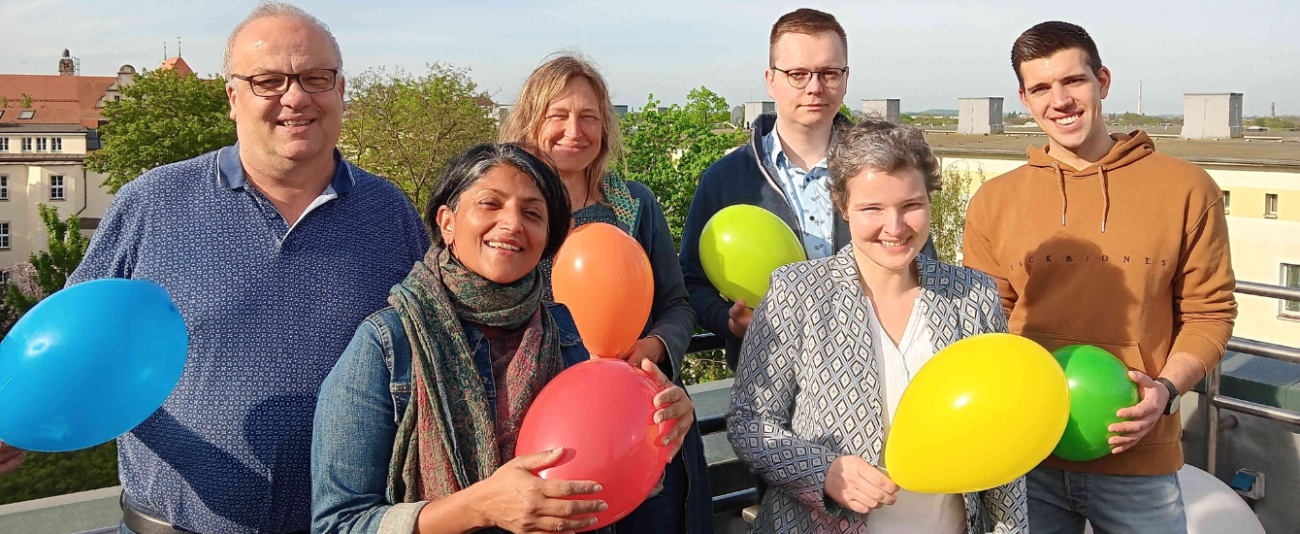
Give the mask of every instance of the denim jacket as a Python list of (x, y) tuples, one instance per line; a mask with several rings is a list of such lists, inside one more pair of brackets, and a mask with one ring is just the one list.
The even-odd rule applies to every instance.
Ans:
[[(419, 513), (426, 502), (390, 504), (386, 495), (389, 470), (396, 430), (409, 402), (411, 391), (411, 352), (409, 340), (396, 310), (390, 307), (375, 313), (364, 321), (337, 364), (322, 385), (316, 410), (312, 444), (312, 532), (346, 534), (410, 534), (414, 531)], [(546, 307), (558, 324), (562, 360), (566, 368), (590, 358), (567, 309), (563, 305), (551, 304)], [(690, 466), (691, 449), (702, 459), (702, 444), (695, 430), (693, 442), (689, 436), (682, 451), (688, 460), (688, 477), (707, 476), (704, 465)], [(488, 345), (476, 343), (483, 336), (477, 329), (467, 326), (466, 333), (470, 347), (480, 346), (476, 359), (487, 358)], [(688, 505), (693, 521), (712, 521), (711, 508), (702, 510), (696, 505)], [(614, 534), (613, 526), (598, 530), (598, 534)], [(710, 496), (705, 495), (692, 501), (711, 503)]]

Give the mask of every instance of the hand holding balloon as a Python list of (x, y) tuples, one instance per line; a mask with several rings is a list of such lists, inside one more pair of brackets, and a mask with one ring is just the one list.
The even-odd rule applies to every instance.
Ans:
[(1168, 403), (1168, 390), (1145, 374), (1138, 371), (1129, 371), (1129, 378), (1138, 384), (1141, 400), (1134, 406), (1117, 411), (1117, 417), (1132, 419), (1128, 421), (1109, 425), (1109, 431), (1124, 434), (1109, 438), (1109, 444), (1113, 446), (1112, 454), (1118, 454), (1131, 448), (1151, 431), (1162, 414), (1164, 406)]
[(598, 499), (574, 500), (575, 497), (585, 496), (601, 491), (602, 487), (593, 481), (544, 480), (532, 473), (559, 464), (565, 454), (562, 447), (515, 458), (505, 464), (488, 478), (466, 488), (465, 502), (469, 503), (478, 518), (477, 522), (482, 528), (495, 527), (518, 533), (570, 531), (595, 525), (597, 519), (592, 514), (605, 510), (608, 504)]
[(17, 469), (26, 458), (27, 452), (7, 444), (0, 442), (0, 475), (4, 475)]
[(655, 364), (661, 363), (667, 356), (665, 345), (658, 337), (650, 336), (636, 341), (629, 350), (619, 355), (618, 358), (626, 361), (630, 364), (634, 366), (640, 367), (643, 360), (647, 360)]
[(748, 307), (745, 300), (741, 299), (732, 306), (729, 311), (728, 328), (735, 337), (743, 339), (746, 333), (754, 311)]
[(828, 470), (825, 481), (825, 493), (838, 503), (858, 513), (867, 513), (871, 510), (895, 503), (898, 486), (885, 474), (858, 456), (846, 455), (835, 459)]
[(688, 432), (694, 420), (694, 410), (692, 401), (682, 388), (671, 383), (658, 367), (647, 360), (643, 360), (640, 368), (657, 383), (662, 390), (654, 396), (653, 403), (657, 409), (652, 420), (657, 424), (661, 424), (667, 421), (675, 420), (673, 427), (661, 436), (658, 445), (671, 447), (668, 458), (674, 458), (683, 445), (683, 438)]

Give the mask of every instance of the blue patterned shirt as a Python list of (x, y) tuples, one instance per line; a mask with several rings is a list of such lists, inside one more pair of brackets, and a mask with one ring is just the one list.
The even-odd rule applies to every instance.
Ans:
[(179, 383), (165, 404), (141, 425), (118, 439), (120, 479), (128, 495), (183, 529), (208, 534), (300, 531), (310, 528), (310, 450), (317, 391), (361, 323), (370, 314), (386, 306), (390, 287), (402, 280), (431, 244), (418, 213), (396, 187), (343, 161), (336, 151), (337, 170), (328, 189), (291, 228), (266, 196), (247, 184), (237, 145), (145, 173), (119, 190), (69, 284), (109, 277), (153, 280), (166, 288), (184, 318), (189, 334), (188, 360)]
[(784, 152), (775, 125), (770, 133), (763, 137), (764, 149), (777, 171), (777, 179), (801, 226), (804, 245), (809, 260), (830, 256), (835, 252), (832, 241), (834, 224), (833, 204), (829, 190), (829, 173), (825, 157), (806, 171), (792, 163)]

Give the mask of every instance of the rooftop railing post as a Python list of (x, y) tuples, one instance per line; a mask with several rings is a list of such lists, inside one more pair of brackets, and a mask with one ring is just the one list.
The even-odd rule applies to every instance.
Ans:
[(1203, 402), (1206, 408), (1206, 472), (1212, 475), (1216, 475), (1217, 453), (1217, 442), (1219, 427), (1219, 408), (1215, 401), (1219, 394), (1220, 384), (1221, 366), (1215, 365), (1207, 377), (1206, 392)]

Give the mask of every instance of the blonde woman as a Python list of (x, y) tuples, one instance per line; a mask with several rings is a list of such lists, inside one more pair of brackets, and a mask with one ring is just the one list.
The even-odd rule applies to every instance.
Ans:
[[(642, 338), (622, 357), (635, 365), (648, 358), (679, 385), (682, 361), (694, 329), (694, 315), (682, 277), (673, 240), (661, 208), (652, 192), (643, 184), (621, 180), (610, 170), (623, 151), (619, 119), (613, 108), (605, 79), (587, 60), (571, 55), (559, 55), (537, 68), (525, 82), (516, 103), (501, 129), (500, 141), (534, 145), (551, 158), (569, 194), (575, 228), (593, 222), (609, 223), (624, 230), (639, 242), (649, 258), (654, 274), (654, 300), (651, 313), (642, 331)], [(693, 425), (682, 450), (666, 469), (661, 490), (614, 527), (621, 534), (645, 532), (712, 532), (711, 496), (702, 442), (697, 428)], [(554, 300), (549, 291), (550, 259), (541, 266), (548, 284), (547, 301)], [(568, 314), (564, 306), (552, 307), (552, 313)]]

